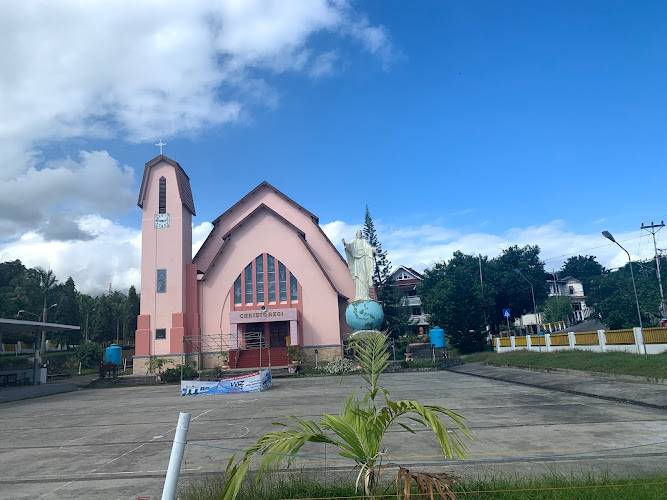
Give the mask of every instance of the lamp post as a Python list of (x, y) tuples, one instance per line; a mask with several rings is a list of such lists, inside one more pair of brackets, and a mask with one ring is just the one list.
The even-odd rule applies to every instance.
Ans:
[[(537, 315), (535, 299), (534, 295), (534, 291), (532, 283), (524, 276), (518, 268), (515, 268), (514, 270), (516, 274), (520, 276), (526, 281), (530, 284), (532, 300), (533, 304), (534, 316), (535, 323), (537, 324)], [(541, 339), (539, 335), (539, 327), (538, 330), (538, 344), (539, 352), (541, 352)]]
[[(48, 307), (44, 306), (41, 316), (41, 321), (42, 323), (46, 323), (47, 313), (47, 311), (54, 307), (55, 307), (59, 304), (55, 303)], [(40, 353), (45, 350), (46, 335), (46, 331), (42, 329), (42, 335), (40, 343)]]
[(616, 241), (610, 232), (606, 231), (602, 231), (602, 235), (617, 245), (627, 254), (630, 268), (633, 287), (638, 317), (640, 330), (642, 334), (642, 342), (644, 350), (645, 358), (647, 355), (646, 348), (643, 335), (643, 327), (641, 315), (635, 281), (631, 260), (629, 252)]

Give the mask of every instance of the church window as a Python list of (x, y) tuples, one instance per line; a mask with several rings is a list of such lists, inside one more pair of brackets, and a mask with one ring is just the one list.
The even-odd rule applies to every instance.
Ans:
[(295, 278), (291, 272), (290, 273), (290, 300), (293, 301), (297, 301), (298, 299), (298, 286), (296, 278)]
[(256, 284), (257, 302), (264, 302), (264, 278), (263, 259), (263, 255), (261, 255), (256, 258), (255, 264), (256, 272)]
[(273, 256), (267, 254), (267, 267), (268, 289), (268, 302), (276, 302), (275, 276), (275, 260)]
[(162, 214), (166, 213), (166, 179), (163, 175), (159, 180), (159, 213)]
[(241, 280), (241, 276), (239, 276), (235, 282), (234, 285), (234, 303), (237, 304), (242, 304), (242, 297)]
[(245, 300), (246, 304), (253, 304), (253, 281), (252, 268), (252, 264), (249, 264), (245, 269)]
[(157, 272), (157, 284), (156, 289), (157, 293), (166, 293), (166, 276), (167, 270), (165, 269), (158, 269)]
[(285, 265), (269, 254), (262, 254), (251, 261), (243, 270), (234, 282), (232, 287), (233, 299), (233, 304), (237, 306), (261, 306), (279, 303), (286, 304), (299, 301), (299, 281)]
[(286, 269), (284, 265), (279, 261), (279, 293), (280, 301), (283, 302), (287, 301), (287, 292), (286, 273)]
[(158, 339), (166, 339), (166, 329), (164, 328), (159, 328), (161, 329), (156, 329), (155, 334), (155, 338)]

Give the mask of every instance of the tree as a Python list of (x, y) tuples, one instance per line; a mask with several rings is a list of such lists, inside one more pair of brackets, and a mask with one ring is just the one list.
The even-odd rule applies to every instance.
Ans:
[(127, 299), (125, 302), (124, 311), (124, 340), (134, 341), (136, 329), (137, 329), (137, 318), (140, 313), (140, 299), (136, 291), (136, 288), (132, 285), (129, 289)]
[(109, 295), (108, 298), (112, 306), (114, 320), (115, 334), (114, 339), (119, 339), (124, 337), (124, 331), (120, 331), (124, 328), (125, 322), (125, 303), (127, 299), (123, 293), (119, 291), (115, 291)]
[(485, 322), (485, 302), (479, 279), (479, 262), (476, 256), (466, 255), (459, 251), (455, 251), (450, 261), (435, 264), (433, 268), (425, 270), (419, 292), (424, 310), (430, 314), (431, 321), (444, 329), (450, 338), (453, 346), (463, 353), (467, 353), (483, 350), (486, 344)]
[[(62, 288), (56, 311), (55, 322), (70, 325), (80, 325), (80, 313), (74, 279), (70, 276), (65, 283)], [(66, 331), (56, 332), (52, 334), (53, 338), (58, 341), (69, 344), (78, 344), (81, 338), (81, 331), (72, 331)]]
[(5, 318), (15, 318), (19, 310), (23, 308), (16, 291), (16, 287), (18, 283), (26, 273), (26, 269), (23, 265), (20, 260), (16, 260), (0, 263), (0, 317)]
[(539, 259), (539, 245), (519, 247), (515, 245), (503, 251), (500, 255), (489, 262), (484, 273), (485, 279), (485, 292), (492, 302), (489, 313), (489, 321), (492, 331), (498, 333), (499, 325), (505, 322), (501, 312), (505, 308), (510, 308), (513, 316), (517, 317), (529, 312), (533, 312), (533, 304), (530, 285), (514, 271), (518, 268), (533, 287), (536, 305), (543, 304), (548, 295), (548, 289), (546, 281), (549, 277), (544, 268), (544, 264)]
[[(329, 444), (338, 449), (339, 456), (353, 460), (359, 471), (357, 486), (362, 479), (366, 498), (375, 498), (381, 463), (384, 454), (382, 443), (390, 428), (396, 423), (406, 431), (415, 434), (413, 429), (398, 420), (404, 418), (433, 431), (445, 459), (457, 456), (462, 459), (468, 454), (462, 436), (471, 437), (461, 415), (439, 406), (422, 404), (411, 400), (395, 401), (389, 400), (389, 393), (379, 385), (379, 377), (387, 367), (388, 354), (385, 334), (378, 332), (365, 332), (355, 343), (356, 358), (362, 368), (362, 377), (366, 383), (368, 392), (364, 398), (359, 398), (354, 391), (347, 400), (338, 416), (322, 414), (317, 422), (292, 416), (290, 424), (274, 423), (282, 429), (264, 435), (234, 464), (235, 455), (230, 461), (227, 470), (229, 477), (221, 496), (222, 500), (233, 500), (237, 495), (254, 456), (259, 454), (262, 459), (257, 475), (257, 482), (261, 479), (263, 472), (273, 465), (279, 466), (287, 458), (288, 467), (302, 447), (308, 442)], [(450, 424), (449, 428), (442, 419), (446, 419)]]
[[(47, 309), (47, 302), (51, 302), (55, 300), (55, 297), (53, 293), (57, 285), (58, 281), (52, 270), (46, 270), (40, 267), (35, 267), (34, 269), (37, 274), (39, 284), (40, 294), (43, 298), (43, 308)], [(47, 318), (41, 318), (45, 321)]]
[(104, 293), (100, 298), (94, 312), (91, 333), (91, 338), (97, 342), (114, 341), (116, 334), (116, 318), (114, 314), (113, 306), (109, 298)]
[(387, 257), (387, 251), (382, 251), (382, 246), (377, 237), (376, 231), (369, 210), (368, 205), (366, 205), (365, 214), (365, 221), (363, 231), (363, 236), (369, 244), (377, 249), (377, 253), (375, 259), (375, 272), (373, 278), (373, 282), (376, 287), (384, 283), (391, 273), (391, 263)]
[(585, 287), (589, 284), (591, 280), (602, 275), (605, 271), (604, 267), (596, 261), (596, 256), (582, 256), (578, 255), (568, 258), (567, 260), (563, 265), (559, 273), (560, 277), (566, 277), (571, 276), (578, 279), (583, 282)]
[[(627, 263), (623, 268), (616, 271), (607, 273), (593, 280), (587, 296), (587, 304), (600, 316), (603, 323), (610, 329), (620, 329), (638, 327), (639, 323), (637, 315), (637, 302), (635, 298), (630, 270)], [(635, 279), (643, 326), (657, 326), (659, 319), (660, 296), (655, 276), (646, 276), (635, 274)], [(645, 264), (650, 266), (650, 262)]]
[(382, 306), (384, 314), (384, 320), (380, 330), (387, 332), (390, 337), (394, 338), (411, 332), (412, 326), (410, 322), (411, 311), (407, 298), (398, 287), (385, 284), (379, 287), (378, 301)]
[(80, 324), (83, 337), (87, 342), (91, 337), (89, 333), (92, 325), (91, 321), (95, 319), (92, 315), (96, 309), (98, 300), (87, 294), (79, 294)]
[(544, 306), (544, 319), (547, 323), (562, 321), (566, 321), (573, 311), (571, 301), (568, 297), (562, 296), (552, 296), (547, 299)]

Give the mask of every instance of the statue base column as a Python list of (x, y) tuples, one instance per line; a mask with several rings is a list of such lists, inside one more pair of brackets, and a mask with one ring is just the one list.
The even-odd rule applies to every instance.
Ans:
[(346, 307), (345, 315), (347, 324), (355, 331), (364, 330), (376, 330), (381, 324), (384, 318), (384, 314), (381, 307), (377, 302), (370, 300), (356, 300)]

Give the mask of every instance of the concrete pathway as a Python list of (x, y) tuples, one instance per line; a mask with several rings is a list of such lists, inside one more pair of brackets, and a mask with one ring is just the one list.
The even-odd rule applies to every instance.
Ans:
[(620, 379), (605, 375), (582, 372), (541, 371), (520, 368), (495, 366), (482, 363), (471, 363), (451, 368), (455, 372), (484, 378), (563, 392), (567, 393), (594, 397), (611, 401), (615, 401), (645, 406), (664, 410), (667, 409), (667, 385), (657, 383), (653, 383), (639, 377), (624, 377)]

